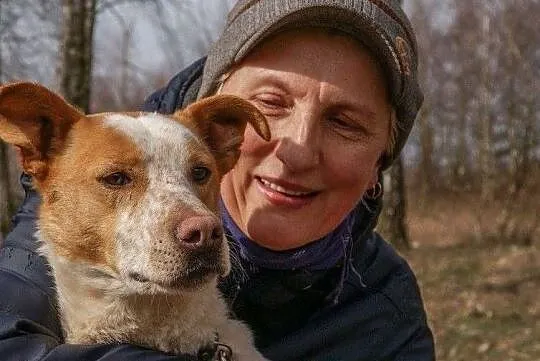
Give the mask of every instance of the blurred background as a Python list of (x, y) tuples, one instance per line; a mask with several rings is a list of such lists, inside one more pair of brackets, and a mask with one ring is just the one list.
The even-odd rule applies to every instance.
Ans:
[[(426, 100), (402, 157), (385, 175), (385, 206), (378, 228), (411, 264), (418, 277), (436, 340), (438, 360), (540, 360), (540, 113), (540, 0), (404, 0), (404, 6), (417, 32), (421, 59), (420, 74)], [(137, 109), (151, 92), (165, 85), (173, 75), (203, 55), (220, 32), (234, 0), (0, 0), (0, 83), (21, 80), (38, 81), (55, 90), (87, 112)], [(10, 228), (10, 219), (23, 197), (18, 181), (20, 173), (11, 149), (0, 141), (0, 244)]]

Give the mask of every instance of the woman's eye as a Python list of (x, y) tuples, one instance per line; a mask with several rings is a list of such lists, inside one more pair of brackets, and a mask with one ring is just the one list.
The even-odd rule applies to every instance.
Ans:
[(122, 172), (115, 172), (113, 173), (108, 175), (101, 178), (101, 181), (107, 185), (111, 186), (118, 187), (124, 186), (129, 184), (133, 181), (132, 180), (126, 173)]
[(330, 117), (330, 121), (334, 124), (340, 127), (346, 128), (350, 128), (353, 126), (346, 121), (338, 117)]
[(334, 116), (336, 117), (329, 117), (330, 122), (336, 127), (338, 127), (342, 129), (351, 130), (361, 130), (361, 127), (360, 127), (352, 121), (344, 118), (342, 117)]
[(210, 178), (211, 172), (207, 167), (202, 166), (192, 167), (191, 173), (192, 179), (197, 183), (201, 184), (205, 182)]
[(280, 96), (272, 94), (261, 94), (254, 99), (255, 104), (256, 104), (263, 114), (268, 115), (277, 115), (287, 109), (287, 104), (285, 100)]
[(344, 137), (351, 139), (357, 139), (367, 133), (366, 129), (362, 126), (351, 120), (347, 118), (336, 116), (334, 117), (332, 116), (328, 118), (330, 125), (337, 133)]
[(272, 108), (277, 108), (281, 106), (278, 101), (267, 99), (260, 99), (260, 101), (264, 106)]

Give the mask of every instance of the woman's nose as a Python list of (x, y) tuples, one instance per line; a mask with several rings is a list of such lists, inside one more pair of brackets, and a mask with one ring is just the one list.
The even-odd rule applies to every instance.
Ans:
[(284, 125), (279, 135), (279, 140), (275, 150), (276, 157), (281, 160), (290, 171), (297, 172), (307, 170), (319, 164), (321, 156), (320, 141), (320, 125), (314, 112), (310, 111), (308, 112), (297, 112), (292, 114), (290, 119), (285, 120)]

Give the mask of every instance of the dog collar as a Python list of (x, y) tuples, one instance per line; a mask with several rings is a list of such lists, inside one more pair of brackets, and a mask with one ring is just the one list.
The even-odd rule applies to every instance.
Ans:
[(231, 347), (225, 344), (219, 342), (219, 336), (216, 332), (214, 343), (212, 345), (202, 349), (199, 351), (197, 357), (198, 361), (233, 361), (232, 355), (232, 351)]

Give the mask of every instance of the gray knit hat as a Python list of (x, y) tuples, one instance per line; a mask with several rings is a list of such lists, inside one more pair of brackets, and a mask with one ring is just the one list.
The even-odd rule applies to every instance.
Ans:
[(282, 30), (308, 26), (333, 28), (349, 34), (364, 44), (374, 55), (381, 65), (387, 78), (392, 102), (397, 114), (397, 137), (392, 157), (386, 156), (383, 162), (383, 168), (387, 168), (403, 148), (423, 100), (423, 96), (417, 80), (417, 48), (415, 36), (408, 18), (402, 10), (397, 0), (239, 0), (229, 14), (224, 31), (209, 53), (205, 67), (198, 98), (213, 94), (219, 85), (222, 75), (228, 71), (232, 65), (240, 61), (262, 40)]

